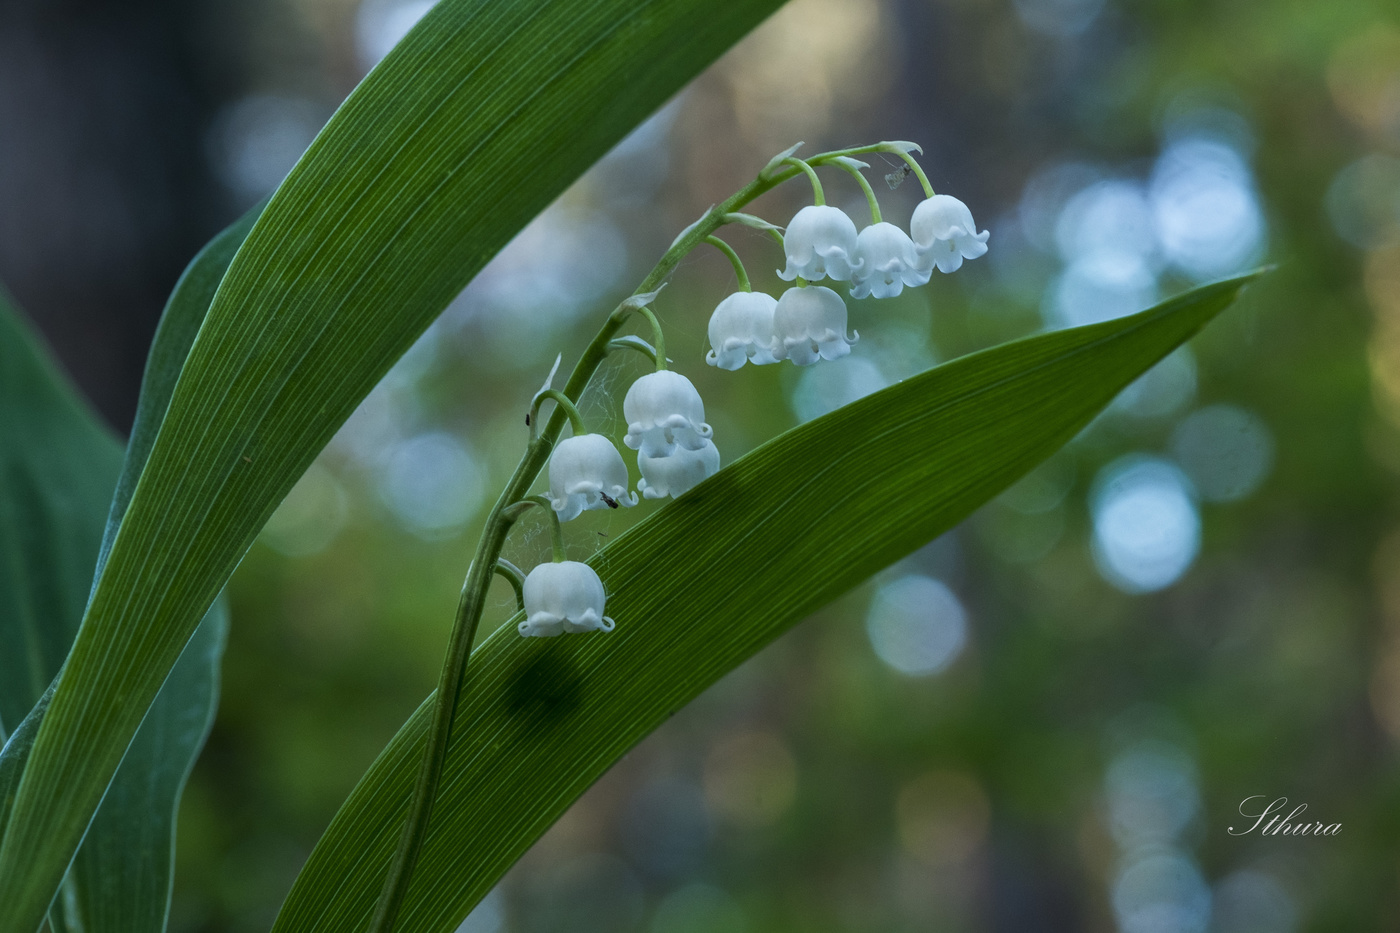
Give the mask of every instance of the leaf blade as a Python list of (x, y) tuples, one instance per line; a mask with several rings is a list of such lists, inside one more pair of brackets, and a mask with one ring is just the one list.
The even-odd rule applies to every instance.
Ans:
[[(80, 508), (47, 515), (48, 523), (80, 540), (74, 552), (50, 550), (24, 579), (42, 578), (45, 571), (62, 576), (61, 601), (52, 601), (40, 621), (53, 646), (46, 656), (34, 656), (31, 680), (50, 679), (50, 686), (0, 753), (0, 835), (7, 824), (16, 788), (51, 697), (60, 666), (77, 630), (96, 561), (98, 573), (156, 436), (180, 370), (219, 282), (260, 209), (256, 208), (218, 236), (190, 262), (168, 301), (147, 362), (133, 436), (124, 451), (86, 408), (0, 296), (0, 327), (7, 332), (5, 378), (0, 381), (0, 407), (14, 414), (0, 439), (0, 460), (28, 462), (33, 476), (84, 493)], [(164, 929), (173, 885), (174, 831), (181, 793), (212, 723), (217, 703), (220, 660), (228, 623), (226, 602), (218, 600), (204, 618), (161, 688), (125, 754), (65, 879), (64, 894), (49, 914), (55, 933), (142, 933)], [(0, 627), (0, 656), (20, 656), (7, 648), (14, 633)], [(11, 540), (11, 523), (0, 521), (0, 543)], [(16, 490), (8, 482), (2, 490), (8, 499)], [(23, 430), (38, 422), (45, 431)], [(51, 498), (30, 500), (42, 506)]]
[(589, 164), (717, 55), (779, 5), (778, 0), (715, 4), (698, 0), (546, 0), (530, 5), (471, 0), (443, 0), (349, 98), (272, 199), (225, 276), (193, 348), (92, 598), (80, 633), (34, 745), (0, 849), (0, 933), (30, 933), (36, 926), (136, 727), (199, 620), (273, 508), (362, 397), (489, 257)]
[(121, 465), (122, 447), (114, 435), (97, 420), (0, 287), (0, 647), (0, 737), (17, 726), (42, 696), (67, 654), (82, 615), (102, 531), (102, 519)]
[[(616, 631), (592, 638), (522, 639), (506, 624), (474, 651), (469, 692), (460, 699), (440, 797), (398, 928), (406, 933), (451, 929), (528, 846), (618, 757), (698, 693), (811, 611), (865, 577), (946, 530), (1076, 434), (1115, 394), (1232, 301), (1248, 277), (1204, 287), (1131, 318), (1035, 337), (953, 361), (788, 432), (728, 467), (683, 498), (622, 535), (591, 560), (607, 588)], [(430, 696), (375, 762), (315, 848), (277, 919), (273, 932), (357, 930), (369, 916), (396, 841), (426, 733)], [(677, 569), (706, 567), (705, 578), (670, 580), (657, 563), (669, 557)], [(816, 581), (807, 591), (793, 581)]]

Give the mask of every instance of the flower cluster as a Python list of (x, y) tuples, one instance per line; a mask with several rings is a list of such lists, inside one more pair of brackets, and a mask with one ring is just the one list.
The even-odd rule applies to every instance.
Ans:
[[(710, 318), (708, 364), (727, 370), (788, 360), (802, 366), (847, 356), (859, 335), (847, 329), (847, 306), (841, 294), (818, 281), (846, 282), (854, 299), (897, 297), (904, 288), (927, 285), (935, 268), (947, 274), (986, 252), (987, 231), (978, 232), (968, 207), (952, 196), (935, 194), (909, 153), (918, 148), (907, 143), (886, 143), (856, 151), (897, 151), (919, 177), (928, 197), (914, 209), (909, 232), (882, 220), (876, 197), (859, 170), (870, 167), (842, 153), (828, 153), (809, 164), (784, 152), (759, 177), (791, 165), (809, 178), (816, 202), (799, 210), (784, 230), (747, 214), (724, 215), (719, 222), (741, 222), (767, 230), (782, 242), (787, 264), (776, 274), (793, 285), (778, 298), (752, 291), (741, 261), (731, 247), (705, 231), (692, 235), (682, 251), (703, 240), (724, 251), (733, 264), (742, 289), (721, 301)], [(687, 377), (668, 369), (661, 323), (646, 306), (656, 295), (648, 292), (627, 300), (616, 313), (618, 322), (638, 311), (652, 324), (655, 347), (634, 336), (609, 343), (647, 353), (656, 369), (631, 383), (622, 404), (627, 430), (622, 442), (636, 453), (640, 476), (635, 492), (629, 490), (629, 471), (616, 444), (604, 435), (588, 433), (570, 398), (546, 385), (536, 397), (532, 420), (544, 399), (552, 399), (569, 415), (574, 435), (557, 443), (548, 464), (549, 494), (529, 501), (550, 507), (555, 559), (524, 576), (501, 560), (518, 589), (527, 618), (517, 627), (522, 635), (539, 637), (613, 629), (613, 620), (603, 615), (606, 595), (601, 579), (587, 564), (565, 560), (560, 523), (578, 518), (584, 511), (634, 506), (641, 498), (679, 497), (719, 470), (720, 460), (699, 392)], [(827, 205), (813, 165), (836, 165), (856, 177), (870, 203), (871, 223), (862, 230), (840, 209)]]
[[(932, 194), (915, 208), (908, 233), (894, 224), (881, 220), (872, 190), (860, 179), (872, 206), (872, 223), (858, 232), (854, 222), (840, 209), (820, 202), (800, 209), (788, 225), (782, 239), (787, 265), (777, 273), (782, 280), (798, 282), (777, 299), (745, 289), (722, 300), (710, 319), (708, 364), (735, 371), (748, 362), (759, 365), (787, 359), (799, 366), (846, 357), (859, 334), (847, 334), (847, 310), (843, 298), (831, 288), (808, 284), (826, 279), (849, 283), (852, 298), (893, 298), (905, 288), (927, 285), (934, 268), (946, 273), (956, 271), (965, 259), (976, 259), (987, 252), (988, 231), (978, 232), (970, 211), (962, 201), (948, 195)], [(839, 165), (858, 176), (863, 164), (844, 159)], [(742, 286), (748, 283), (734, 257)]]
[[(549, 637), (568, 632), (612, 631), (612, 620), (604, 616), (605, 592), (599, 576), (586, 564), (558, 559), (562, 551), (556, 523), (570, 520), (589, 510), (630, 506), (638, 502), (637, 492), (628, 492), (628, 470), (614, 442), (599, 434), (578, 433), (558, 443), (549, 462), (550, 495), (546, 498), (555, 516), (557, 562), (536, 566), (524, 580), (521, 597), (527, 618), (518, 627), (523, 636)], [(624, 397), (623, 412), (629, 428), (623, 442), (638, 453), (639, 492), (648, 499), (680, 496), (718, 470), (720, 460), (698, 391), (685, 376), (663, 368), (636, 379)], [(569, 401), (551, 390), (547, 393), (568, 410), (577, 430), (582, 421)], [(658, 354), (657, 365), (664, 365), (664, 358)]]

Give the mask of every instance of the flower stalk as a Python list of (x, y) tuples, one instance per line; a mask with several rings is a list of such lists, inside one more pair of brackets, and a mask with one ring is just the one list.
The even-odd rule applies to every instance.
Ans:
[(807, 160), (789, 159), (791, 163), (758, 177), (704, 215), (678, 237), (630, 297), (609, 314), (575, 366), (561, 391), (547, 390), (558, 405), (542, 428), (532, 416), (531, 437), (520, 461), (485, 520), (485, 525), (462, 589), (435, 697), (423, 755), (400, 839), (386, 875), (367, 933), (391, 933), (402, 907), (427, 833), (444, 766), (453, 740), (453, 721), (461, 698), (471, 686), (469, 656), (479, 626), (491, 579), (497, 572), (504, 543), (529, 494), (529, 490), (545, 466), (570, 414), (563, 401), (575, 410), (579, 398), (614, 345), (614, 340), (632, 312), (640, 309), (654, 327), (657, 370), (665, 370), (665, 350), (659, 322), (651, 311), (636, 302), (656, 292), (675, 270), (681, 260), (755, 198), (805, 172), (813, 183), (818, 205), (824, 202), (813, 168), (841, 157), (874, 152), (897, 152), (912, 164), (901, 143), (882, 143), (824, 153)]
[(733, 248), (727, 243), (718, 237), (712, 235), (705, 238), (705, 242), (719, 249), (729, 260), (734, 270), (741, 292), (752, 292), (752, 287), (741, 260)]

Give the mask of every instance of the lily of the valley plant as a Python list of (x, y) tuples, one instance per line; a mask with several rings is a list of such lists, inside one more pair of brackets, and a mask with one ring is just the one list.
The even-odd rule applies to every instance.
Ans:
[[(590, 432), (574, 404), (608, 356), (617, 351), (642, 352), (655, 369), (630, 385), (623, 402), (627, 447), (637, 452), (640, 494), (649, 500), (681, 496), (719, 470), (720, 457), (702, 398), (690, 380), (670, 368), (662, 324), (651, 307), (669, 275), (688, 253), (705, 243), (720, 249), (732, 263), (741, 290), (720, 302), (709, 321), (707, 363), (727, 370), (788, 360), (800, 366), (847, 357), (859, 335), (847, 332), (847, 307), (839, 292), (815, 282), (849, 283), (852, 296), (894, 297), (906, 286), (926, 285), (934, 268), (949, 272), (986, 252), (987, 231), (977, 232), (969, 209), (954, 197), (936, 194), (913, 154), (922, 150), (911, 142), (882, 142), (799, 159), (796, 146), (774, 157), (753, 182), (709, 210), (680, 235), (637, 289), (609, 315), (560, 390), (552, 388), (553, 371), (525, 416), (531, 438), (523, 458), (486, 523), (458, 609), (412, 803), (371, 930), (392, 930), (428, 830), (452, 730), (453, 714), (464, 686), (469, 648), (475, 638), (492, 572), (510, 579), (526, 617), (517, 628), (526, 637), (612, 632), (618, 623), (604, 614), (607, 595), (602, 581), (588, 564), (567, 560), (560, 525), (593, 510), (635, 505), (639, 496), (627, 488), (628, 473), (619, 451), (606, 436)], [(853, 156), (887, 152), (904, 160), (923, 186), (926, 199), (914, 210), (912, 235), (883, 220), (877, 198), (860, 170), (870, 167)], [(787, 262), (779, 277), (796, 283), (777, 298), (754, 292), (740, 256), (715, 231), (734, 223), (769, 231)], [(524, 573), (500, 555), (511, 527), (535, 506), (548, 511), (554, 560)], [(800, 210), (784, 228), (742, 210), (749, 202), (777, 185), (805, 174), (815, 203)], [(859, 232), (849, 215), (828, 204), (816, 167), (836, 166), (853, 176), (867, 197), (872, 222)], [(636, 316), (649, 325), (650, 343), (638, 335), (618, 336)], [(549, 495), (526, 494), (547, 463)], [(562, 414), (540, 427), (542, 405), (552, 401)], [(565, 419), (573, 434), (560, 440)]]
[[(489, 513), (469, 564), (436, 693), (411, 715), (356, 786), (302, 867), (277, 916), (272, 933), (451, 932), (543, 831), (621, 756), (705, 689), (805, 617), (960, 522), (1075, 436), (1125, 387), (1229, 305), (1248, 277), (1207, 285), (1131, 317), (1028, 338), (947, 362), (791, 430), (729, 463), (690, 374), (707, 364), (751, 380), (750, 365), (838, 366), (859, 347), (845, 301), (897, 296), (986, 253), (988, 237), (960, 199), (933, 191), (909, 143), (885, 142), (799, 158), (794, 147), (682, 232), (634, 291), (611, 311), (561, 383), (553, 372), (528, 406), (525, 453)], [(84, 410), (0, 292), (0, 760), (0, 933), (160, 933), (170, 907), (173, 827), (181, 790), (213, 714), (225, 618), (220, 592), (272, 511), (391, 365), (507, 241), (611, 146), (775, 8), (779, 0), (544, 0), (529, 4), (442, 0), (346, 101), (272, 197), (206, 246), (174, 289), (152, 348), (133, 434), (124, 448)], [(697, 248), (719, 248), (733, 263), (739, 290), (716, 303), (704, 354), (671, 360), (661, 322), (679, 262)], [(603, 364), (617, 352), (642, 355), (651, 365), (624, 393), (622, 438), (590, 430), (576, 404)], [(907, 231), (885, 220), (858, 157), (877, 155), (904, 163), (925, 188)], [(569, 556), (559, 526), (622, 507), (650, 513), (595, 554)], [(742, 261), (720, 234), (735, 223), (766, 232), (749, 261), (769, 262), (788, 286), (777, 297), (753, 291)], [(550, 525), (554, 559), (526, 571), (501, 558), (515, 524), (543, 519)], [(788, 181), (810, 185), (812, 202), (787, 219), (748, 214), (753, 199)], [(513, 586), (520, 611), (474, 647), (488, 590), (497, 575)], [(823, 183), (859, 184), (870, 205), (867, 225), (826, 203)]]

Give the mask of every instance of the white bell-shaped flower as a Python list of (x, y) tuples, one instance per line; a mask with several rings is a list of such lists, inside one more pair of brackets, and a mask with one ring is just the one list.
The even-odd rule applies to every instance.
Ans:
[(713, 312), (708, 325), (708, 334), (712, 348), (706, 356), (707, 363), (725, 370), (737, 370), (749, 361), (757, 365), (776, 362), (770, 350), (774, 335), (773, 322), (776, 299), (763, 292), (737, 292), (724, 299)]
[(697, 450), (702, 448), (712, 435), (712, 428), (705, 423), (703, 402), (697, 390), (686, 377), (667, 369), (642, 376), (631, 385), (624, 399), (623, 410), (629, 428), (624, 440), (628, 447), (649, 458), (667, 457), (678, 449)]
[(820, 286), (790, 287), (778, 300), (774, 315), (774, 337), (773, 354), (779, 359), (789, 359), (797, 365), (809, 365), (821, 358), (834, 361), (850, 353), (850, 346), (859, 339), (858, 334), (846, 337), (847, 309), (840, 295), (828, 288)]
[(706, 441), (702, 447), (696, 450), (679, 449), (669, 456), (654, 458), (639, 454), (638, 464), (643, 477), (637, 485), (643, 496), (649, 499), (663, 498), (667, 496), (678, 497), (718, 471), (720, 464), (719, 452), (712, 442)]
[(978, 233), (970, 209), (960, 200), (948, 195), (935, 195), (920, 203), (915, 209), (911, 221), (911, 233), (916, 249), (920, 270), (930, 273), (935, 265), (941, 272), (950, 273), (959, 269), (964, 259), (974, 259), (986, 254), (989, 231)]
[(857, 237), (857, 263), (852, 280), (851, 297), (860, 299), (873, 295), (877, 298), (891, 298), (899, 295), (905, 286), (914, 287), (925, 285), (929, 280), (932, 270), (919, 270), (914, 242), (902, 229), (886, 221), (866, 226)]
[(570, 521), (585, 510), (634, 505), (638, 502), (637, 495), (628, 491), (628, 471), (621, 455), (611, 440), (598, 433), (571, 436), (559, 442), (549, 462), (550, 501), (560, 521)]
[(604, 588), (597, 574), (587, 564), (571, 561), (538, 564), (525, 578), (523, 586), (523, 600), (527, 617), (517, 628), (523, 636), (546, 637), (559, 635), (563, 632), (611, 631), (614, 627), (613, 620), (603, 615), (605, 602)]
[(855, 260), (857, 232), (853, 221), (841, 209), (826, 205), (810, 205), (799, 210), (783, 234), (787, 266), (777, 274), (784, 280), (791, 281), (799, 276), (810, 281), (816, 281), (828, 276), (836, 280), (850, 280)]

